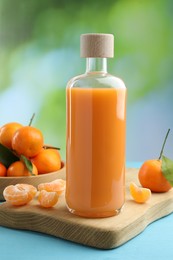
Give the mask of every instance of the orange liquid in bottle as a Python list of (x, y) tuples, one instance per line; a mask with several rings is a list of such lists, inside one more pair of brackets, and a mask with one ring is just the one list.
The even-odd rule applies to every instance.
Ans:
[(70, 211), (75, 214), (86, 217), (106, 217), (115, 215), (119, 212), (123, 205), (125, 200), (125, 117), (125, 110), (126, 88), (86, 88), (68, 87), (67, 92), (67, 176), (66, 199), (67, 205)]

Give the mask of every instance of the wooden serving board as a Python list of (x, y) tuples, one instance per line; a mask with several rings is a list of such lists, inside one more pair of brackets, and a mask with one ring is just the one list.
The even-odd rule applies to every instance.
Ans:
[(121, 245), (137, 235), (141, 232), (151, 223), (156, 220), (173, 212), (173, 189), (166, 193), (152, 194), (150, 201), (144, 204), (136, 204), (130, 197), (128, 186), (131, 181), (138, 183), (137, 176), (138, 169), (127, 169), (126, 178), (126, 203), (121, 213), (117, 216), (99, 219), (90, 219), (78, 217), (68, 212), (65, 203), (64, 195), (62, 195), (58, 204), (54, 208), (48, 209), (41, 208), (38, 204), (36, 200), (26, 206), (18, 207), (14, 207), (5, 202), (0, 205), (0, 225), (17, 229), (31, 230), (41, 232), (72, 241), (82, 244), (98, 248), (108, 249), (117, 247)]

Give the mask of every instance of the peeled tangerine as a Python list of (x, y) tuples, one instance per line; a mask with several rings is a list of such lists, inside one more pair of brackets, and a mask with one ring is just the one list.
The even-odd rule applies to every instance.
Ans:
[[(6, 201), (13, 205), (17, 206), (21, 206), (26, 204), (32, 200), (35, 196), (37, 192), (37, 190), (34, 186), (27, 184), (18, 184), (14, 185), (11, 185), (6, 187), (3, 192), (3, 195)], [(39, 194), (38, 196), (38, 200), (41, 206), (47, 208), (53, 207), (58, 202), (59, 194), (60, 196), (65, 189), (66, 183), (63, 179), (58, 179), (48, 183), (43, 183), (38, 185)]]
[(48, 191), (49, 192), (55, 192), (59, 195), (61, 195), (64, 190), (65, 190), (66, 183), (67, 182), (61, 179), (57, 179), (53, 181), (48, 183), (42, 183), (38, 185), (38, 189), (39, 191), (44, 190)]
[(144, 203), (148, 200), (150, 199), (151, 195), (151, 190), (147, 188), (138, 187), (135, 183), (131, 182), (130, 185), (130, 193), (134, 200), (138, 203)]
[(27, 184), (17, 184), (15, 185), (10, 185), (5, 188), (3, 192), (3, 195), (6, 201), (15, 206), (20, 206), (24, 205), (28, 203), (33, 199), (37, 192), (37, 190), (34, 186)]
[(38, 189), (40, 192), (38, 197), (38, 201), (39, 201), (41, 206), (47, 208), (53, 207), (58, 202), (58, 198), (62, 193), (65, 189), (66, 183), (64, 180), (60, 179), (57, 179), (53, 181), (48, 183), (42, 183), (38, 185)]
[(49, 192), (45, 190), (41, 190), (39, 193), (38, 200), (41, 206), (47, 208), (53, 207), (58, 201), (58, 197), (59, 197), (57, 193), (55, 192)]

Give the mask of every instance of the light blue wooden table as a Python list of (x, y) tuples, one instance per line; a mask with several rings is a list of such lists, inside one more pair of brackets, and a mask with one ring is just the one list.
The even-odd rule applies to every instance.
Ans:
[[(11, 260), (15, 259), (22, 260), (50, 260), (63, 259), (88, 260), (93, 259), (102, 260), (126, 260), (130, 259), (137, 260), (173, 260), (173, 214), (171, 214), (151, 224), (139, 235), (118, 248), (110, 250), (102, 250), (88, 247), (77, 244), (57, 238), (47, 235), (39, 233), (27, 231), (15, 230), (9, 229), (4, 227), (0, 227), (0, 260)], [(138, 167), (142, 164), (136, 163), (127, 163), (127, 167)]]

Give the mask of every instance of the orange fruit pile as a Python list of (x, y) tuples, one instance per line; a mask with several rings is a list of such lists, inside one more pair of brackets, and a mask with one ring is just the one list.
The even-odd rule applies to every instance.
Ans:
[[(24, 126), (16, 122), (11, 122), (13, 123), (8, 123), (4, 125), (0, 128), (0, 144), (1, 144), (10, 150), (18, 157), (18, 161), (16, 161), (6, 168), (3, 164), (0, 156), (0, 177), (8, 176), (13, 177), (35, 175), (40, 174), (44, 174), (59, 170), (61, 167), (61, 159), (59, 151), (53, 147), (48, 149), (44, 144), (44, 140), (42, 132), (38, 129), (32, 126)], [(26, 165), (26, 160), (22, 159), (25, 158), (30, 161), (31, 168), (28, 168), (27, 163)]]
[[(35, 195), (37, 194), (37, 190), (33, 185), (25, 184), (18, 184), (14, 185), (10, 185), (5, 188), (3, 192), (3, 195), (6, 201), (10, 204), (14, 206), (22, 206), (27, 204), (34, 199)], [(38, 196), (38, 200), (39, 204), (43, 207), (48, 208), (55, 206), (57, 204), (59, 197), (63, 192), (65, 189), (66, 183), (65, 181), (61, 179), (57, 179), (57, 180), (47, 183), (43, 183), (38, 186), (38, 191), (39, 189)]]

